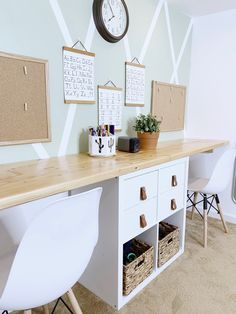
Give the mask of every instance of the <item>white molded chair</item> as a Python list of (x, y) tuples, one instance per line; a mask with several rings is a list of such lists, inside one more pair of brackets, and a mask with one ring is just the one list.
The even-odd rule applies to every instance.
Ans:
[[(25, 313), (30, 313), (32, 308), (45, 305), (56, 299), (67, 293), (73, 309), (75, 313), (82, 313), (71, 288), (78, 280), (84, 271), (89, 262), (98, 239), (98, 212), (102, 188), (97, 188), (86, 192), (72, 196), (66, 197), (52, 203), (43, 209), (32, 221), (24, 234), (16, 252), (8, 252), (8, 254), (0, 258), (0, 271), (3, 275), (0, 278), (0, 291), (3, 291), (0, 298), (0, 308), (10, 311), (13, 310), (25, 310)], [(9, 263), (9, 257), (15, 254), (12, 264)], [(48, 311), (46, 305), (44, 311)], [(6, 282), (1, 278), (7, 279)], [(4, 277), (4, 273), (8, 275)]]
[[(226, 234), (228, 231), (226, 223), (224, 219), (223, 212), (220, 203), (218, 194), (224, 191), (227, 187), (229, 183), (232, 176), (234, 163), (236, 154), (236, 149), (229, 149), (223, 153), (217, 162), (212, 174), (209, 179), (203, 178), (195, 178), (189, 180), (188, 189), (188, 199), (191, 203), (191, 205), (187, 207), (192, 207), (191, 217), (193, 220), (195, 208), (202, 217), (204, 221), (204, 226), (203, 224), (204, 232), (203, 239), (204, 243), (204, 247), (207, 247), (207, 216), (211, 208), (214, 208), (220, 215), (223, 225)], [(199, 211), (197, 205), (203, 201), (203, 216)], [(202, 200), (198, 201), (197, 202), (198, 194), (202, 195)], [(216, 207), (213, 205), (215, 200)]]

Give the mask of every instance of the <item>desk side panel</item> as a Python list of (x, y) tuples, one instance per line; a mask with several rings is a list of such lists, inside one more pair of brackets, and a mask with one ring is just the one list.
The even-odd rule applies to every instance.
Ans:
[(99, 212), (99, 236), (98, 241), (89, 264), (84, 273), (79, 280), (81, 284), (114, 308), (117, 309), (118, 297), (118, 222), (118, 179), (116, 178), (110, 180), (104, 181), (95, 185), (91, 185), (71, 191), (72, 195), (100, 186), (104, 188), (102, 194)]

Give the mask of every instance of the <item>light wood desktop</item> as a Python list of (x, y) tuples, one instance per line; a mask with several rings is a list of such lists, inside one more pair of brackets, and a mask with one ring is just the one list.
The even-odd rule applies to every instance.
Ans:
[(216, 148), (227, 144), (227, 141), (219, 140), (204, 140), (186, 139), (183, 140), (160, 142), (156, 151), (143, 151), (133, 154), (118, 152), (115, 157), (107, 158), (95, 158), (91, 157), (86, 154), (70, 155), (63, 157), (56, 157), (44, 160), (37, 160), (8, 164), (0, 165), (0, 209), (1, 209), (38, 199), (51, 195), (102, 181), (143, 169), (184, 157), (212, 150)]

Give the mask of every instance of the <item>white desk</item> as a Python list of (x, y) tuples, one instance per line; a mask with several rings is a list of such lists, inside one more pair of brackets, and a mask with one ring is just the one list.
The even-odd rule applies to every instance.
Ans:
[[(186, 209), (185, 202), (187, 185), (188, 165), (188, 157), (194, 154), (212, 150), (227, 143), (223, 141), (193, 140), (184, 140), (180, 141), (159, 143), (157, 151), (141, 152), (136, 154), (118, 153), (116, 157), (110, 158), (92, 158), (84, 154), (62, 157), (0, 166), (0, 209), (20, 204), (72, 189), (72, 194), (98, 186), (102, 186), (104, 190), (101, 202), (99, 222), (99, 240), (91, 261), (80, 281), (85, 286), (113, 307), (119, 309), (184, 252), (185, 224), (185, 217)], [(123, 244), (134, 237), (137, 237), (154, 246), (154, 272), (126, 297), (122, 295)], [(164, 220), (180, 227), (180, 251), (161, 268), (157, 268), (158, 232), (159, 222)], [(147, 200), (140, 201), (140, 189), (144, 186), (147, 192)], [(145, 228), (140, 228), (140, 217), (144, 213), (147, 223)], [(173, 198), (178, 206), (175, 210), (170, 209)], [(171, 186), (173, 174), (177, 179), (177, 186)]]

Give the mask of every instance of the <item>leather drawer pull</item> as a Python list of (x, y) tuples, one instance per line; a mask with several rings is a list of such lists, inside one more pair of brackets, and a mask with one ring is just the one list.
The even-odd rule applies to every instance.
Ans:
[(146, 188), (145, 187), (141, 187), (140, 190), (140, 200), (146, 200), (147, 198)]
[(177, 179), (176, 175), (172, 175), (172, 187), (174, 187), (178, 185)]
[(141, 228), (145, 228), (147, 226), (147, 222), (144, 214), (140, 216), (140, 226)]
[(171, 210), (176, 210), (177, 208), (176, 200), (174, 199), (172, 199), (171, 202)]

